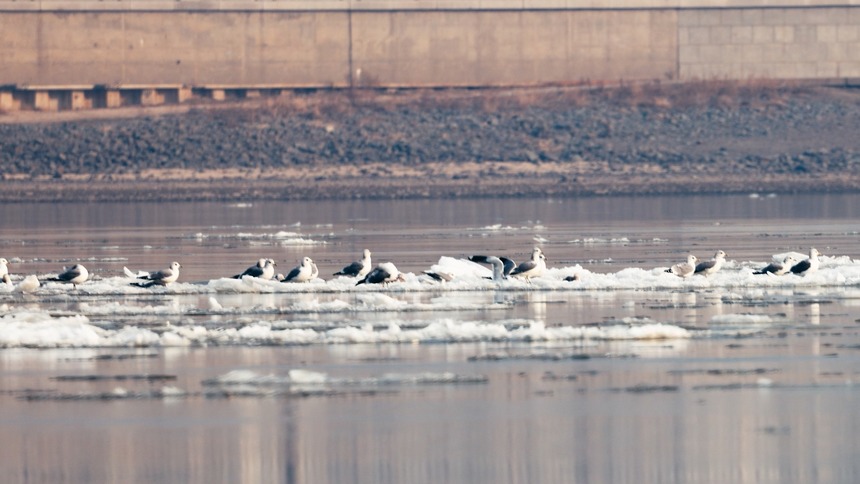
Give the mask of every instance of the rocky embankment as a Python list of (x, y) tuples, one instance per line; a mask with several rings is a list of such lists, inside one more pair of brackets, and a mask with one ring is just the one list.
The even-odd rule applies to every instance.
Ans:
[(563, 196), (605, 194), (635, 194), (839, 191), (860, 190), (860, 92), (845, 88), (715, 83), (628, 86), (609, 89), (544, 88), (527, 90), (367, 92), (315, 92), (232, 104), (167, 107), (161, 110), (122, 110), (104, 120), (105, 112), (64, 114), (0, 113), (0, 200), (193, 200), (447, 197), (454, 196)]

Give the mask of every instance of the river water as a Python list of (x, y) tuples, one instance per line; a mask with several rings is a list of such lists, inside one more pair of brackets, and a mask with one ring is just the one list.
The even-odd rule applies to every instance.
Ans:
[[(210, 204), (25, 204), (0, 206), (0, 257), (8, 258), (14, 286), (0, 288), (0, 472), (4, 482), (532, 483), (536, 482), (739, 483), (857, 482), (860, 477), (860, 330), (859, 195), (750, 196), (491, 200), (381, 201)], [(524, 261), (536, 245), (548, 256), (550, 271), (532, 281), (488, 281), (465, 257), (489, 253)], [(305, 255), (314, 258), (322, 277), (305, 285), (231, 278), (262, 257), (272, 257), (285, 274)], [(393, 261), (407, 282), (370, 287), (330, 275), (359, 257), (364, 248), (372, 249), (375, 262)], [(753, 276), (752, 271), (788, 253), (807, 254), (811, 246), (823, 253), (820, 270), (807, 276)], [(729, 257), (719, 274), (681, 279), (662, 271), (692, 253), (707, 260), (719, 249)], [(32, 292), (15, 286), (32, 273), (43, 281), (74, 262), (86, 265), (93, 279), (77, 287), (49, 281)], [(182, 263), (180, 281), (167, 287), (137, 288), (123, 272), (166, 268), (173, 259)], [(425, 269), (455, 274), (454, 280), (441, 284), (422, 275)]]

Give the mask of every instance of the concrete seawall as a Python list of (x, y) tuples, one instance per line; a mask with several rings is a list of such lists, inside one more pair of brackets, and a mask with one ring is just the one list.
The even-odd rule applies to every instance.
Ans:
[(786, 0), (432, 0), (124, 1), (0, 0), (0, 110), (32, 108), (48, 110), (182, 102), (197, 95), (216, 98), (258, 96), (299, 88), (394, 87), (473, 87), (614, 81), (772, 78), (777, 79), (860, 79), (860, 1)]

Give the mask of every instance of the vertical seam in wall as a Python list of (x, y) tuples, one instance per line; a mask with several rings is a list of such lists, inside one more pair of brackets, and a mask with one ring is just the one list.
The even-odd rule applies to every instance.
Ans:
[(353, 11), (350, 5), (347, 11), (348, 21), (348, 70), (349, 70), (347, 78), (348, 88), (351, 89), (354, 87), (353, 50), (353, 40), (352, 17)]
[(676, 68), (675, 77), (674, 81), (679, 82), (681, 79), (681, 66), (680, 55), (681, 45), (680, 41), (681, 19), (681, 8), (676, 8), (676, 19), (675, 23), (676, 27)]

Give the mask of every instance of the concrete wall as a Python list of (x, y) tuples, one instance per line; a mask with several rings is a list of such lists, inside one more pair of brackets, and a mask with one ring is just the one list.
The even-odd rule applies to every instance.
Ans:
[(804, 79), (827, 78), (860, 78), (860, 6), (848, 7), (688, 10), (679, 13), (678, 38), (679, 79), (706, 79), (719, 78), (738, 79), (753, 78)]
[(263, 13), (259, 12), (172, 12), (168, 14), (160, 12), (42, 12), (38, 13), (0, 12), (0, 84), (51, 85), (167, 85), (176, 84), (199, 85), (344, 85), (348, 71), (348, 15), (342, 12)]
[(551, 83), (609, 79), (646, 79), (671, 77), (676, 69), (676, 38), (677, 12), (664, 10), (642, 11), (503, 11), (478, 13), (454, 11), (408, 12), (364, 12), (353, 15), (353, 73), (360, 71), (359, 81), (371, 78), (373, 83), (406, 86), (423, 85), (472, 86)]
[(148, 89), (134, 96), (158, 101), (160, 89), (250, 89), (343, 86), (481, 86), (661, 79), (834, 78), (860, 77), (860, 0), (507, 0), (229, 0), (225, 1), (119, 0), (0, 0), (0, 87), (0, 103), (24, 99), (8, 90), (66, 89), (68, 96), (42, 102), (45, 106), (103, 104), (118, 97), (108, 92), (103, 98), (79, 94), (97, 84), (112, 89)]

